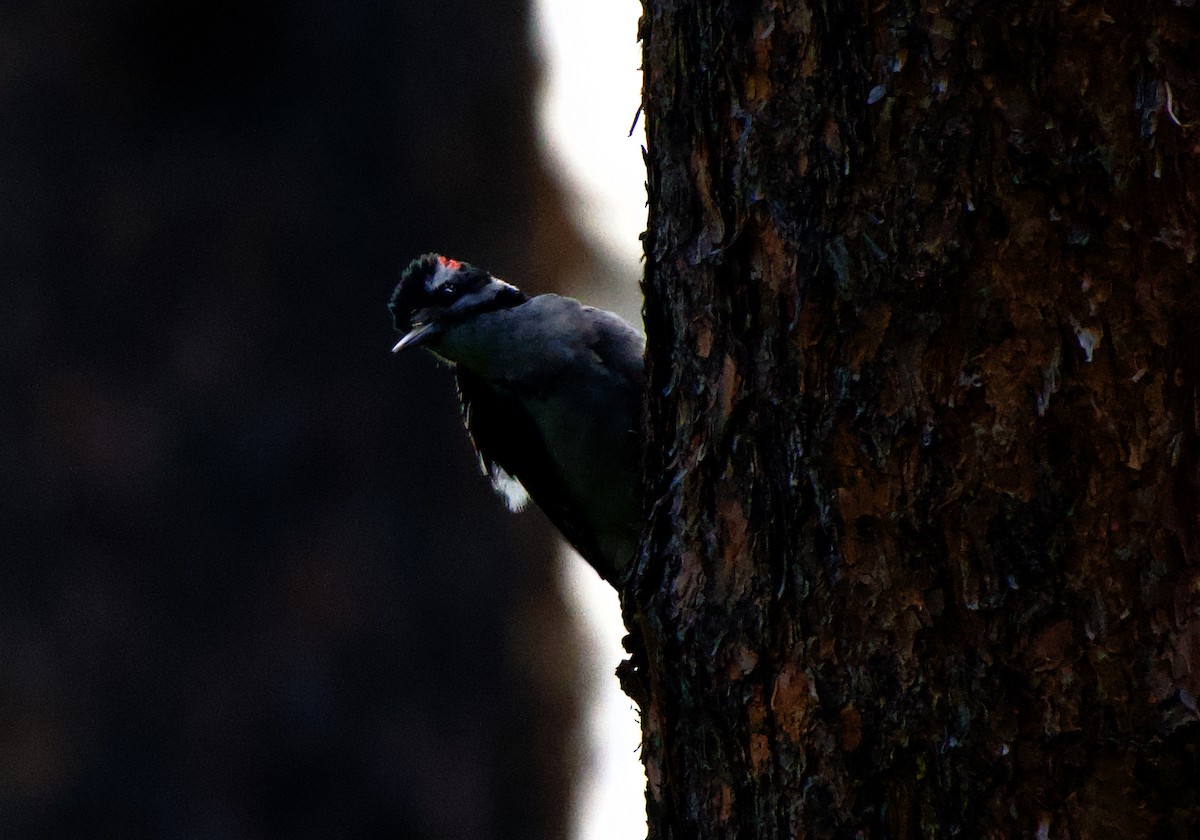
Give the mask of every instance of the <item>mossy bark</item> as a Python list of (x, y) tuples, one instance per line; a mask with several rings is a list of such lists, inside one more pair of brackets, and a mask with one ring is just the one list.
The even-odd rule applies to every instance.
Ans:
[(633, 655), (623, 674), (642, 711), (651, 837), (1200, 837), (1200, 501), (1200, 275), (1196, 269), (1200, 109), (1200, 15), (1186, 3), (818, 3), (645, 0), (643, 23), (650, 204), (645, 287), (650, 383), (648, 482), (652, 512), (647, 544), (625, 604)]

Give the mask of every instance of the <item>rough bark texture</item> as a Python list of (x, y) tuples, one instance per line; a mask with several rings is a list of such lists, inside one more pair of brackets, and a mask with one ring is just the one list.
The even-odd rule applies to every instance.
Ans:
[(651, 405), (649, 476), (653, 515), (646, 550), (625, 603), (634, 652), (625, 681), (643, 711), (651, 837), (1199, 837), (1200, 527), (1196, 518), (1200, 432), (1200, 301), (1196, 261), (1198, 166), (1197, 10), (1189, 3), (809, 3), (646, 0), (643, 22), (650, 201), (646, 285)]

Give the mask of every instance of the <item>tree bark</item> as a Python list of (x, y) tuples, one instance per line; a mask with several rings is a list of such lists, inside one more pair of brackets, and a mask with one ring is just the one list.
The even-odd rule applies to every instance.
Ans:
[(624, 683), (642, 709), (650, 837), (1200, 837), (1200, 520), (1200, 296), (1196, 266), (1198, 166), (1197, 10), (1189, 3), (921, 3), (865, 4), (646, 0), (643, 21), (650, 205), (645, 286), (649, 376), (649, 534), (624, 606), (633, 650)]

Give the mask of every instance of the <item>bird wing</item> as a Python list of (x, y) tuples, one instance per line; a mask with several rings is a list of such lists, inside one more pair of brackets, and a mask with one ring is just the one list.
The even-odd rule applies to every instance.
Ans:
[(457, 370), (458, 388), (465, 424), (484, 469), (503, 493), (501, 472), (517, 479), (554, 525), (580, 554), (599, 570), (607, 565), (599, 545), (585, 523), (577, 521), (572, 512), (581, 509), (565, 482), (548, 467), (554, 460), (535, 422), (518, 398), (492, 387), (481, 377), (458, 365)]

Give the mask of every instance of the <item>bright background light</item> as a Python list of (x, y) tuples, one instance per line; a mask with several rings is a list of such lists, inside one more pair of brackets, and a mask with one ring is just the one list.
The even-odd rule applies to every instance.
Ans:
[(638, 235), (644, 230), (646, 218), (645, 169), (641, 153), (645, 135), (640, 117), (632, 137), (628, 136), (641, 102), (641, 50), (636, 38), (641, 7), (639, 0), (610, 0), (604, 3), (582, 3), (577, 0), (534, 0), (536, 49), (545, 69), (540, 97), (539, 116), (543, 150), (565, 182), (569, 193), (578, 195), (580, 200), (568, 204), (580, 229), (610, 256), (636, 262), (642, 253)]
[(584, 663), (585, 679), (591, 693), (585, 710), (584, 733), (588, 751), (576, 791), (577, 798), (572, 837), (576, 840), (639, 840), (646, 837), (645, 791), (646, 781), (640, 757), (640, 727), (636, 710), (631, 700), (621, 689), (614, 672), (616, 667), (626, 656), (621, 644), (625, 631), (616, 594), (581, 558), (565, 550), (562, 564), (569, 607), (591, 642), (588, 661)]
[[(641, 309), (636, 283), (642, 273), (640, 235), (646, 223), (645, 170), (641, 152), (645, 134), (640, 120), (632, 137), (628, 136), (641, 100), (640, 46), (635, 38), (641, 7), (637, 0), (611, 0), (605, 3), (581, 3), (577, 0), (535, 0), (535, 47), (544, 65), (544, 81), (538, 109), (543, 150), (564, 184), (575, 223), (622, 277), (621, 300), (600, 299), (581, 290), (582, 296), (634, 318)], [(638, 751), (641, 734), (635, 707), (620, 688), (614, 670), (625, 655), (620, 642), (625, 633), (615, 592), (576, 556), (564, 556), (564, 589), (582, 627), (593, 640), (588, 676), (591, 705), (585, 712), (589, 753), (578, 795), (574, 840), (635, 840), (646, 837), (645, 778)]]

